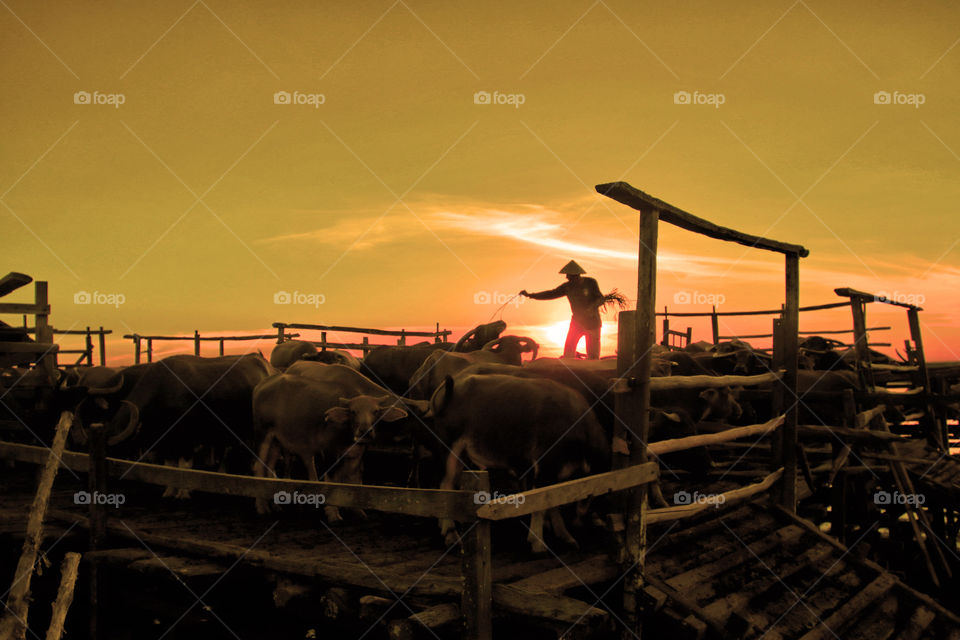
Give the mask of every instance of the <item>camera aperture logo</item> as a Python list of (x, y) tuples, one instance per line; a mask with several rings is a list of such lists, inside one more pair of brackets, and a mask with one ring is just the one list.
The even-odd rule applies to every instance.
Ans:
[(889, 92), (880, 90), (873, 94), (873, 102), (877, 105), (903, 105), (912, 106), (917, 109), (926, 102), (926, 96), (922, 93), (906, 93), (898, 91)]
[(274, 304), (285, 305), (310, 305), (316, 308), (325, 303), (325, 295), (317, 293), (308, 293), (296, 291), (292, 292), (293, 293), (283, 290), (274, 293), (273, 298)]
[(504, 305), (510, 302), (515, 308), (526, 302), (526, 297), (513, 294), (508, 294), (497, 291), (477, 291), (473, 297), (474, 304), (481, 305), (489, 305), (491, 304)]
[(706, 494), (695, 491), (692, 493), (682, 490), (674, 493), (673, 500), (676, 505), (692, 505), (696, 504), (711, 505), (718, 508), (725, 503), (726, 497), (722, 494)]
[(84, 291), (78, 291), (74, 293), (73, 300), (74, 304), (83, 305), (110, 305), (116, 308), (125, 303), (126, 299), (124, 294), (118, 293), (107, 293), (96, 291), (92, 292)]
[(74, 493), (74, 503), (78, 505), (106, 505), (118, 508), (125, 503), (126, 499), (124, 494), (120, 493), (103, 493), (96, 491), (92, 493), (85, 491), (79, 491)]
[(305, 505), (317, 508), (325, 504), (325, 495), (318, 493), (302, 493), (298, 491), (291, 492), (283, 491), (279, 491), (274, 494), (273, 499), (275, 505)]
[(278, 91), (273, 94), (273, 102), (277, 105), (305, 105), (312, 106), (317, 109), (326, 102), (325, 95), (321, 93), (306, 93), (298, 91), (289, 92), (287, 91)]
[(708, 293), (696, 291), (691, 292), (683, 290), (675, 293), (673, 297), (673, 302), (678, 305), (699, 304), (719, 306), (725, 303), (725, 295), (717, 293)]
[(102, 93), (98, 91), (89, 92), (87, 91), (78, 91), (73, 94), (73, 103), (79, 105), (108, 105), (118, 109), (126, 100), (125, 94), (119, 93)]
[(679, 105), (705, 105), (712, 106), (717, 109), (727, 101), (724, 93), (705, 93), (698, 91), (689, 92), (684, 90), (673, 93), (673, 103)]
[(478, 505), (495, 504), (506, 504), (518, 507), (526, 502), (524, 494), (503, 494), (495, 491), (492, 493), (484, 491), (474, 493), (474, 503)]
[(481, 90), (473, 93), (473, 102), (477, 105), (511, 105), (518, 108), (526, 102), (525, 94), (519, 93), (508, 94), (497, 91), (491, 92)]
[(918, 293), (908, 293), (897, 291), (889, 292), (881, 291), (874, 295), (877, 302), (894, 302), (904, 304), (908, 304), (916, 306), (922, 306), (926, 301), (925, 295)]
[(879, 506), (903, 505), (922, 506), (925, 502), (925, 494), (905, 494), (895, 491), (891, 493), (886, 491), (877, 491), (874, 495), (874, 503)]

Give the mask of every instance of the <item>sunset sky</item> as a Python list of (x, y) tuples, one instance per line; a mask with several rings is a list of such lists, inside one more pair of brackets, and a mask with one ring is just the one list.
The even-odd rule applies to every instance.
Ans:
[[(488, 320), (519, 289), (543, 290), (560, 284), (559, 268), (573, 257), (608, 290), (636, 296), (637, 212), (594, 193), (594, 184), (621, 180), (715, 223), (808, 247), (811, 255), (801, 261), (801, 305), (835, 302), (835, 287), (849, 286), (920, 303), (929, 359), (960, 360), (960, 223), (956, 211), (960, 196), (960, 6), (942, 2), (827, 2), (821, 1), (640, 3), (611, 0), (542, 3), (201, 1), (76, 3), (6, 0), (0, 3), (0, 232), (5, 253), (1, 271), (20, 271), (50, 282), (54, 326), (63, 329), (102, 324), (120, 334), (259, 332), (277, 321), (399, 328), (446, 327), (457, 332)], [(777, 308), (783, 301), (782, 256), (706, 239), (661, 224), (657, 305), (679, 311)], [(501, 315), (513, 332), (533, 335), (554, 355), (562, 344), (569, 308), (561, 301), (507, 304)], [(873, 339), (901, 346), (907, 334), (905, 313), (870, 306), (869, 323), (894, 326)], [(848, 328), (849, 313), (802, 317), (802, 329)], [(770, 328), (768, 320), (727, 322), (724, 333), (758, 333)], [(608, 311), (603, 355), (614, 354), (615, 313)], [(111, 362), (129, 361), (130, 346), (111, 345)], [(274, 303), (279, 291), (298, 295), (293, 304)], [(694, 339), (708, 339), (708, 324), (694, 324)]]

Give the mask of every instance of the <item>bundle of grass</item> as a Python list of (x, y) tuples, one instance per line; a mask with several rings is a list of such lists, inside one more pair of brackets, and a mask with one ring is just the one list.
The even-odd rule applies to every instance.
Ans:
[(622, 310), (627, 308), (628, 299), (615, 288), (612, 291), (604, 295), (602, 308), (605, 312), (608, 304), (614, 303)]

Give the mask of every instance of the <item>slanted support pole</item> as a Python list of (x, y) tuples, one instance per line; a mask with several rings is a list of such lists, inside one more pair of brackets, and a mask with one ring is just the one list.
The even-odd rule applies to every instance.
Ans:
[(919, 319), (919, 309), (912, 308), (907, 311), (909, 327), (915, 350), (916, 362), (919, 368), (919, 384), (923, 385), (928, 432), (937, 442), (943, 452), (949, 452), (949, 438), (945, 421), (937, 413), (929, 399), (931, 392), (931, 381), (926, 361)]
[[(461, 571), (464, 579), (461, 607), (465, 624), (465, 637), (469, 640), (492, 640), (492, 571), (490, 525), (490, 520), (481, 519), (471, 524), (462, 539)], [(489, 477), (487, 471), (465, 471), (461, 477), (460, 488), (467, 491), (483, 492), (489, 495), (490, 489)]]
[[(649, 426), (650, 388), (650, 369), (655, 336), (656, 318), (655, 314), (659, 210), (652, 208), (641, 210), (638, 255), (638, 283), (634, 361), (638, 365), (635, 370), (636, 384), (629, 412), (623, 417), (631, 433), (630, 465), (646, 463)], [(624, 584), (624, 610), (627, 616), (624, 638), (638, 637), (641, 631), (640, 597), (643, 592), (646, 545), (646, 530), (645, 515), (648, 508), (648, 488), (645, 484), (628, 491), (625, 548), (626, 552), (624, 560), (628, 569)]]
[(791, 513), (796, 513), (797, 456), (796, 452), (798, 412), (799, 408), (797, 397), (799, 309), (799, 255), (788, 252), (785, 256), (785, 300), (781, 328), (785, 374), (784, 379), (785, 391), (788, 395), (787, 410), (782, 432), (780, 456), (784, 470), (782, 480), (781, 505)]

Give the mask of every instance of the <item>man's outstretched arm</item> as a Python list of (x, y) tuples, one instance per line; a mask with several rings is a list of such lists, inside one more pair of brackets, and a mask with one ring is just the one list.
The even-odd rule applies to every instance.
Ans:
[(539, 292), (529, 293), (524, 290), (519, 293), (532, 299), (541, 300), (548, 300), (560, 298), (566, 295), (566, 288), (564, 284), (562, 284), (555, 289)]

